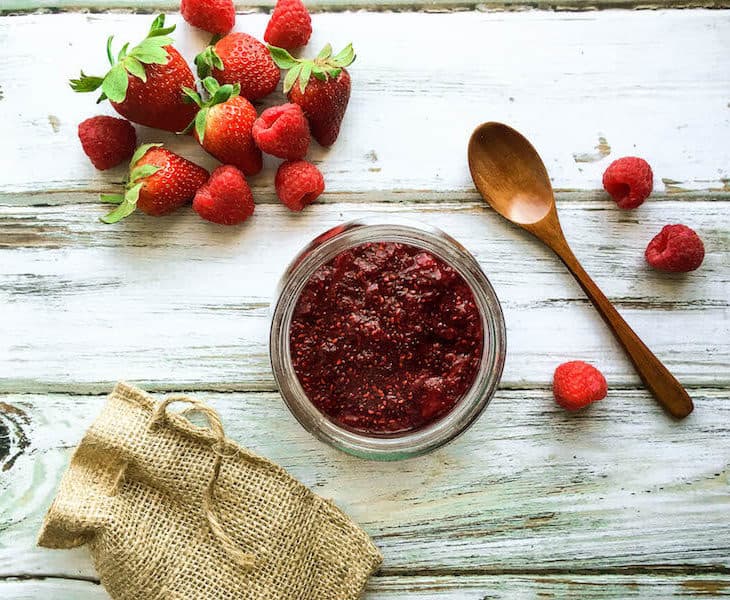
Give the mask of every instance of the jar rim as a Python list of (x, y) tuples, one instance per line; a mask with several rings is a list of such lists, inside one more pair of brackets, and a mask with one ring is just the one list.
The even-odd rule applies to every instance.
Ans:
[[(304, 428), (320, 440), (350, 454), (363, 458), (378, 460), (397, 460), (425, 454), (455, 439), (475, 422), (492, 399), (503, 372), (506, 350), (506, 333), (504, 317), (499, 301), (489, 280), (472, 254), (455, 239), (437, 227), (402, 217), (384, 216), (357, 219), (334, 227), (317, 236), (298, 253), (287, 267), (279, 282), (276, 299), (272, 305), (269, 351), (272, 369), (278, 389), (288, 408)], [(314, 272), (343, 251), (367, 242), (395, 242), (415, 246), (432, 253), (455, 269), (471, 288), (482, 321), (483, 345), (479, 368), (469, 389), (446, 415), (423, 427), (400, 434), (372, 436), (355, 432), (337, 425), (324, 414), (309, 400), (296, 375), (291, 358), (289, 333), (295, 307), (302, 291)]]

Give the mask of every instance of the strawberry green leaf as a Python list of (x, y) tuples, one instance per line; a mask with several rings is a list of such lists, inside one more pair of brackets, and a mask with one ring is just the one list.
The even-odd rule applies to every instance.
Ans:
[(329, 58), (332, 54), (332, 47), (329, 43), (325, 45), (325, 46), (320, 52), (317, 57), (317, 60), (324, 60)]
[(99, 104), (103, 102), (108, 99), (106, 95), (107, 94), (102, 93), (97, 99), (95, 104)]
[(302, 63), (302, 67), (301, 72), (299, 78), (299, 82), (300, 92), (304, 93), (312, 73), (313, 65), (312, 61), (307, 61)]
[(145, 164), (134, 168), (132, 170), (129, 177), (130, 183), (135, 183), (142, 179), (150, 176), (157, 172), (161, 168), (155, 165), (149, 164)]
[(120, 204), (124, 200), (124, 196), (121, 194), (106, 194), (102, 193), (99, 198), (100, 202), (105, 203)]
[(315, 65), (314, 66), (312, 71), (312, 75), (316, 78), (322, 81), (326, 81), (327, 77), (327, 75), (325, 71), (321, 66)]
[(122, 60), (126, 57), (129, 46), (129, 44), (127, 41), (120, 50), (119, 55), (118, 53), (117, 61), (121, 61)]
[(288, 71), (283, 84), (283, 91), (285, 94), (289, 92), (294, 85), (303, 67), (302, 63), (298, 63)]
[(197, 70), (198, 75), (201, 79), (209, 76), (213, 68), (220, 70), (224, 70), (224, 65), (221, 58), (216, 52), (213, 46), (209, 46), (196, 56), (194, 60)]
[(121, 203), (112, 211), (103, 217), (101, 217), (101, 221), (108, 224), (116, 223), (131, 214), (135, 211), (141, 188), (143, 184), (141, 182), (127, 190)]
[(230, 84), (227, 84), (220, 87), (214, 94), (207, 104), (209, 106), (223, 103), (229, 100), (233, 96), (234, 86)]
[[(149, 39), (136, 46), (129, 55), (137, 59), (143, 63), (150, 64), (167, 64), (171, 58), (164, 47), (170, 44), (160, 44), (150, 43), (153, 40)], [(159, 40), (169, 40), (169, 38), (153, 38)]]
[(160, 147), (163, 145), (160, 143), (149, 143), (140, 145), (135, 151), (130, 161), (130, 167), (134, 167), (139, 160), (147, 153), (147, 151), (154, 147)]
[(206, 107), (200, 110), (197, 114), (195, 120), (195, 129), (199, 142), (202, 144), (204, 140), (206, 124), (209, 109)]
[(220, 88), (220, 84), (215, 78), (211, 77), (206, 77), (202, 82), (205, 89), (212, 97)]
[(194, 118), (182, 131), (178, 132), (176, 132), (180, 135), (187, 135), (192, 131), (195, 126), (196, 119)]
[(138, 44), (138, 46), (153, 47), (162, 47), (170, 45), (174, 42), (169, 36), (159, 36), (155, 37), (147, 38)]
[(88, 76), (81, 71), (79, 79), (71, 79), (69, 82), (70, 87), (76, 92), (84, 93), (96, 91), (102, 84), (105, 78), (93, 76)]
[(106, 47), (107, 57), (109, 62), (112, 67), (115, 63), (112, 51), (112, 44), (114, 35), (108, 37)]
[(151, 26), (148, 36), (149, 37), (163, 36), (173, 32), (176, 28), (176, 24), (166, 28), (164, 27), (165, 19), (165, 15), (160, 13), (154, 20)]
[(104, 79), (102, 85), (102, 89), (105, 95), (113, 102), (121, 102), (125, 100), (128, 84), (128, 76), (123, 64), (116, 64), (109, 72)]
[(197, 91), (187, 87), (183, 86), (182, 90), (185, 97), (184, 100), (188, 102), (192, 102), (201, 107), (203, 103), (199, 93)]
[(130, 56), (124, 59), (123, 62), (124, 66), (129, 73), (144, 82), (146, 82), (147, 78), (144, 66), (139, 60), (134, 57)]
[(292, 69), (299, 61), (293, 57), (291, 55), (287, 50), (275, 46), (269, 45), (268, 48), (272, 58), (278, 67), (282, 69)]
[(328, 70), (327, 68), (327, 73), (331, 78), (336, 79), (340, 74), (342, 70), (341, 68), (329, 68)]
[(353, 48), (351, 42), (339, 53), (331, 59), (331, 63), (336, 66), (342, 67), (346, 67), (350, 65), (355, 60), (356, 56)]

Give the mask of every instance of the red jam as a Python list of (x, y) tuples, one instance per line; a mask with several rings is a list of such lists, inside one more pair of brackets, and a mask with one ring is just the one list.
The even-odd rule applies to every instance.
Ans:
[(471, 289), (460, 274), (436, 256), (418, 247), (392, 242), (363, 244), (344, 251), (314, 273), (305, 286), (295, 307), (290, 332), (291, 355), (295, 372), (309, 400), (336, 424), (357, 432), (373, 435), (397, 434), (421, 428), (445, 416), (471, 387), (478, 371), (483, 349), (482, 321)]

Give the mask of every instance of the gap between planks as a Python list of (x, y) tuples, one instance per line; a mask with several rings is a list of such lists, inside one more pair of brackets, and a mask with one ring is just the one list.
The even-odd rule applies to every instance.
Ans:
[[(561, 576), (578, 576), (582, 577), (655, 575), (674, 576), (730, 575), (730, 566), (711, 564), (709, 565), (674, 565), (670, 566), (656, 565), (643, 565), (600, 568), (478, 568), (456, 569), (410, 569), (382, 567), (372, 575), (372, 579), (405, 578), (448, 578), (457, 577), (468, 578), (506, 576), (552, 577)], [(95, 577), (54, 573), (21, 573), (0, 575), (0, 582), (12, 580), (33, 581), (41, 581), (50, 579), (85, 582), (100, 585), (100, 580)]]
[[(380, 204), (407, 203), (416, 205), (432, 203), (454, 204), (453, 209), (471, 210), (484, 206), (484, 202), (476, 190), (457, 189), (451, 190), (397, 189), (393, 190), (377, 190), (358, 192), (326, 192), (321, 195), (316, 204), (356, 204), (361, 203)], [(36, 207), (67, 206), (72, 209), (74, 205), (93, 204), (101, 204), (98, 194), (114, 192), (112, 185), (95, 191), (73, 189), (61, 190), (0, 193), (0, 207)], [(558, 204), (567, 203), (583, 203), (585, 210), (604, 210), (616, 206), (603, 190), (584, 190), (554, 189), (555, 197)], [(730, 202), (730, 191), (718, 190), (713, 191), (655, 192), (651, 194), (651, 202), (670, 202), (680, 200), (684, 202)], [(258, 205), (280, 204), (271, 186), (251, 187)], [(124, 184), (120, 181), (119, 186)]]

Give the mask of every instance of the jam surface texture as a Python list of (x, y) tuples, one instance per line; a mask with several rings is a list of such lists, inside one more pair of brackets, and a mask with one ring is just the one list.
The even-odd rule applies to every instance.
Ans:
[(351, 430), (370, 435), (398, 434), (421, 428), (445, 416), (471, 387), (478, 371), (483, 349), (482, 321), (471, 289), (459, 273), (440, 259), (422, 248), (394, 242), (379, 242), (359, 245), (344, 251), (314, 273), (305, 286), (295, 307), (290, 333), (291, 355), (295, 372), (309, 400), (334, 423)]

